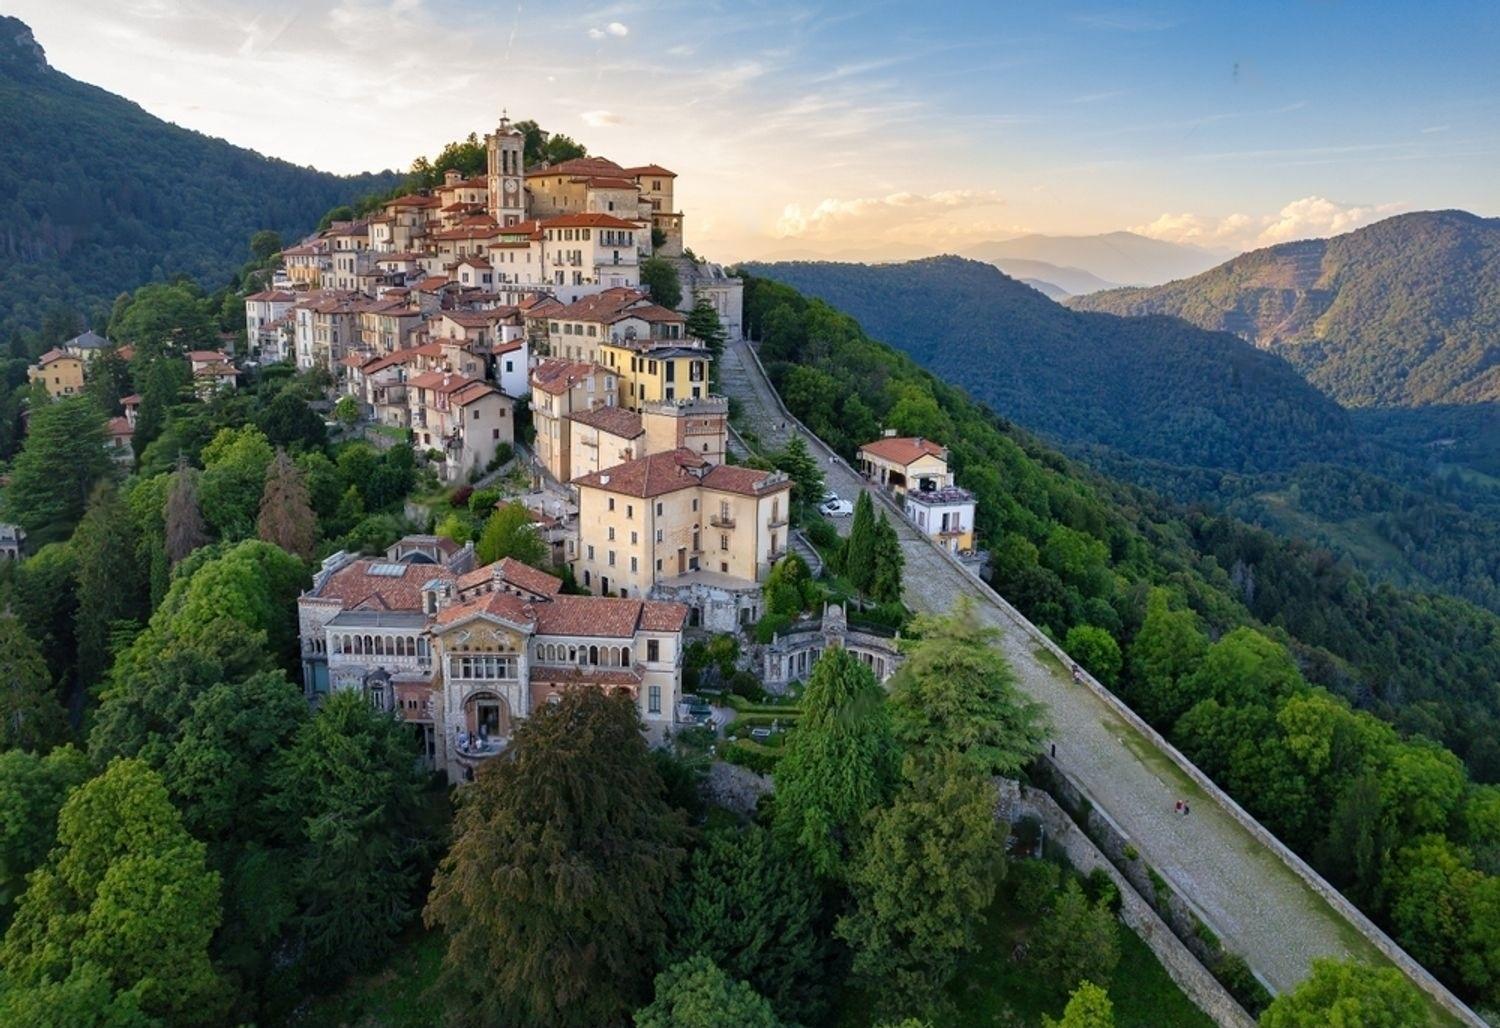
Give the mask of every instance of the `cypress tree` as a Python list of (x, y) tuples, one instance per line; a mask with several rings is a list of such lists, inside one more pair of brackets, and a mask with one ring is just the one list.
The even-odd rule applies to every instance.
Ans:
[(845, 542), (843, 564), (850, 581), (861, 594), (869, 592), (874, 582), (874, 564), (877, 526), (874, 515), (873, 505), (868, 492), (862, 490), (856, 500), (850, 534)]
[(79, 683), (86, 688), (101, 680), (109, 665), (111, 636), (117, 622), (140, 619), (145, 590), (142, 569), (136, 558), (138, 542), (135, 527), (126, 506), (114, 486), (106, 483), (96, 490), (85, 515), (74, 534), (71, 545), (77, 559), (76, 574), (78, 603), (75, 632)]

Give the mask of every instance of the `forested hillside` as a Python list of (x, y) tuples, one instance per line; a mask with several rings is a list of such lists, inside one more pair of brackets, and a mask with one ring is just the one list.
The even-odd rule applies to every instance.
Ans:
[(1088, 472), (863, 332), (853, 319), (776, 281), (749, 279), (745, 316), (770, 373), (793, 413), (847, 457), (882, 426), (935, 439), (948, 447), (960, 483), (975, 492), (985, 546), (994, 554), (994, 586), (1171, 739), (1263, 822), (1394, 933), (1409, 951), (1465, 996), (1489, 1008), (1500, 1002), (1500, 951), (1493, 942), (1500, 904), (1500, 790), (1486, 783), (1500, 781), (1500, 702), (1492, 685), (1500, 674), (1500, 617), (1459, 601), (1375, 584), (1328, 553), (1283, 540), (1234, 519), (1173, 506), (1142, 490)]
[(1248, 253), (1195, 277), (1150, 288), (1108, 290), (1070, 301), (1075, 308), (1127, 315), (1171, 314), (1205, 328), (1230, 331), (1290, 359), (1316, 385), (1349, 406), (1408, 406), (1500, 400), (1500, 220), (1449, 209), (1400, 215), (1340, 236), (1287, 243)]
[(20, 327), (34, 328), (46, 314), (65, 307), (91, 317), (107, 309), (118, 294), (148, 281), (185, 274), (211, 287), (228, 278), (242, 263), (245, 240), (258, 230), (271, 229), (290, 239), (311, 230), (326, 209), (397, 182), (395, 173), (341, 177), (273, 159), (164, 122), (126, 100), (52, 70), (25, 24), (13, 18), (0, 16), (0, 338)]
[(950, 257), (894, 265), (784, 263), (751, 268), (824, 299), (947, 380), (960, 383), (991, 410), (1051, 439), (1106, 473), (1142, 484), (1183, 502), (1207, 502), (1266, 527), (1328, 547), (1380, 579), (1404, 586), (1440, 590), (1500, 611), (1500, 484), (1490, 466), (1499, 457), (1500, 421), (1477, 408), (1440, 408), (1377, 419), (1369, 412), (1347, 413), (1304, 382), (1288, 364), (1222, 332), (1207, 333), (1172, 317), (1129, 318), (1075, 313), (984, 265)]
[(1005, 416), (1062, 443), (1107, 445), (1137, 456), (1180, 464), (1247, 472), (1285, 468), (1352, 444), (1354, 435), (1345, 412), (1306, 384), (1287, 364), (1224, 333), (1211, 333), (1168, 319), (1137, 320), (1071, 312), (987, 264), (950, 256), (900, 264), (875, 266), (803, 262), (748, 266), (754, 271), (826, 300), (945, 379), (964, 383), (972, 394)]

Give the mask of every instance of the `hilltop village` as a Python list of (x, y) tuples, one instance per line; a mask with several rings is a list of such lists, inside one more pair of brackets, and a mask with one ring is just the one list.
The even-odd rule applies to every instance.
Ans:
[[(768, 611), (763, 592), (775, 566), (799, 547), (815, 561), (815, 549), (797, 534), (796, 501), (815, 519), (849, 520), (855, 505), (831, 492), (795, 500), (791, 474), (733, 462), (729, 401), (715, 391), (716, 359), (742, 336), (742, 282), (686, 249), (673, 172), (656, 164), (628, 168), (598, 155), (527, 168), (523, 132), (504, 118), (484, 140), (487, 174), (466, 178), (450, 169), (432, 191), (395, 196), (365, 217), (339, 221), (281, 251), (271, 280), (244, 298), (245, 347), (188, 353), (194, 390), (202, 397), (233, 388), (240, 370), (290, 364), (300, 373), (323, 373), (352, 430), (386, 448), (404, 445), (450, 489), (491, 483), (508, 471), (523, 484), (496, 504), (523, 503), (556, 575), (510, 558), (482, 565), (473, 545), (435, 534), (406, 536), (377, 556), (341, 550), (324, 559), (297, 605), (302, 671), (309, 700), (352, 689), (416, 727), (427, 762), (456, 782), (471, 779), (479, 763), (502, 752), (517, 720), (574, 686), (632, 695), (648, 732), (660, 742), (677, 725), (702, 721), (702, 708), (683, 695), (685, 638), (751, 632)], [(952, 481), (944, 448), (926, 439), (874, 439), (860, 454), (860, 469), (903, 507), (910, 520), (955, 554), (974, 550), (974, 499)], [(851, 630), (836, 605), (795, 632), (776, 634), (760, 656), (762, 679), (781, 688), (803, 677), (826, 645), (847, 645), (885, 679), (899, 660), (894, 638)], [(44, 355), (31, 375), (57, 397), (82, 392), (86, 365), (108, 342), (90, 332)], [(128, 464), (141, 396), (131, 395), (107, 428), (113, 453)]]

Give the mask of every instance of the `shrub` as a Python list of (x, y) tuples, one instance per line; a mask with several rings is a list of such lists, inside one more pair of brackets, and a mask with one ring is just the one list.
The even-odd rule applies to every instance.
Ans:
[(722, 755), (725, 761), (744, 767), (759, 774), (771, 774), (779, 759), (779, 754), (772, 751), (751, 740), (737, 739), (728, 742), (723, 748)]
[(1020, 861), (1011, 865), (1006, 876), (1011, 880), (1015, 904), (1018, 909), (1027, 915), (1034, 916), (1046, 909), (1059, 884), (1061, 870), (1048, 860), (1035, 859)]
[(468, 500), (469, 510), (475, 515), (486, 518), (492, 513), (499, 503), (501, 498), (501, 491), (493, 486), (479, 489), (472, 490)]
[(460, 485), (449, 495), (448, 500), (450, 506), (454, 508), (460, 508), (468, 505), (470, 498), (474, 491), (471, 485)]
[(1234, 953), (1226, 953), (1213, 970), (1214, 975), (1240, 1004), (1254, 1017), (1258, 1017), (1271, 1002), (1272, 997), (1255, 976), (1243, 958)]
[(833, 524), (822, 518), (815, 518), (810, 521), (806, 527), (805, 531), (808, 538), (819, 551), (826, 551), (841, 545), (841, 538)]
[(753, 673), (743, 670), (735, 670), (729, 679), (728, 685), (731, 692), (737, 695), (753, 701), (760, 701), (766, 696), (761, 682)]
[(757, 623), (755, 629), (756, 641), (763, 644), (770, 643), (776, 634), (782, 631), (790, 624), (792, 619), (787, 615), (765, 614)]
[(1094, 903), (1104, 906), (1113, 913), (1118, 913), (1122, 902), (1119, 890), (1112, 878), (1103, 867), (1095, 867), (1085, 879), (1085, 892)]
[(510, 444), (502, 442), (497, 447), (495, 454), (486, 467), (486, 472), (493, 472), (509, 462), (514, 456), (514, 450)]

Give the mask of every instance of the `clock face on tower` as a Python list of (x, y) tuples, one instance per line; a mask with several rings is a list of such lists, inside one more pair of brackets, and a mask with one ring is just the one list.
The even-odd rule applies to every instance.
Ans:
[(507, 179), (504, 183), (504, 191), (508, 194), (514, 194), (517, 189), (517, 182), (513, 179)]

